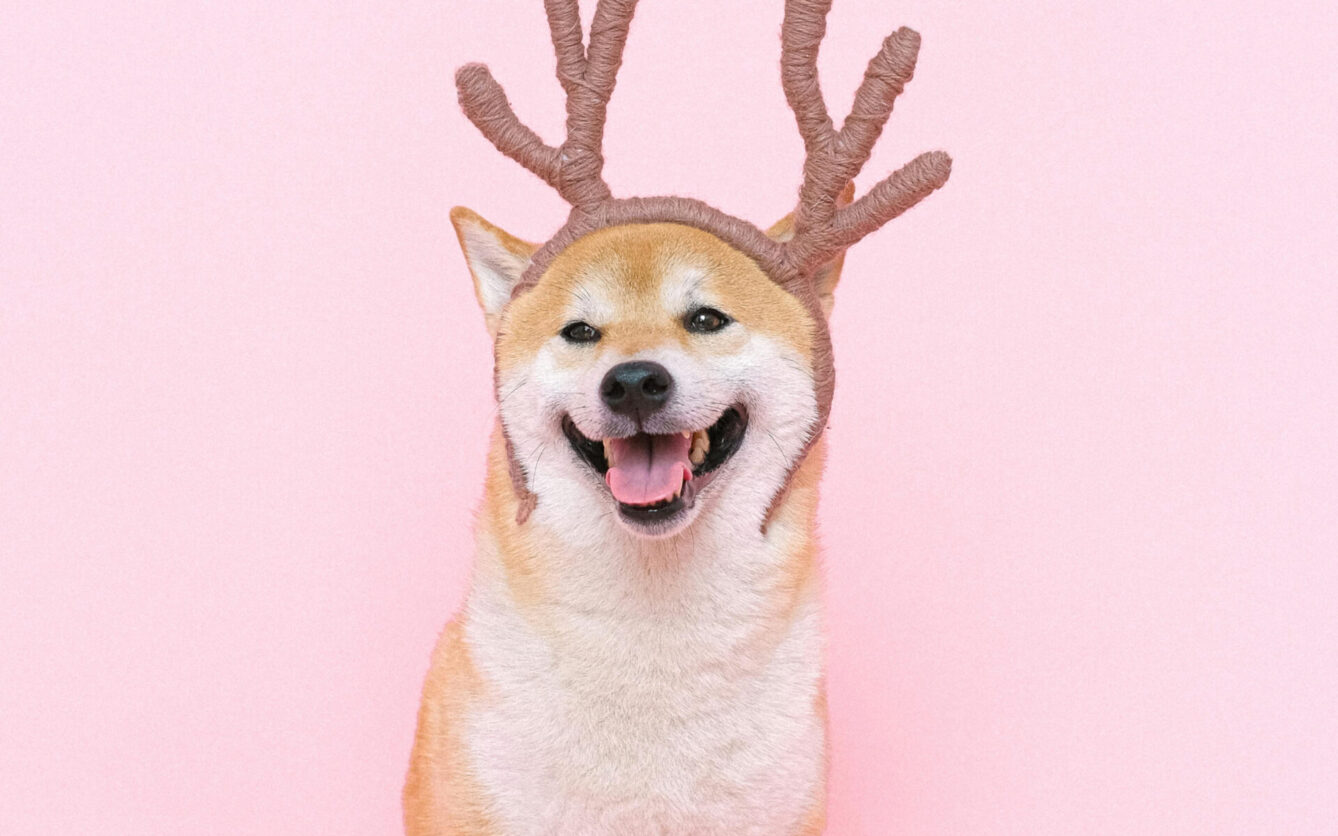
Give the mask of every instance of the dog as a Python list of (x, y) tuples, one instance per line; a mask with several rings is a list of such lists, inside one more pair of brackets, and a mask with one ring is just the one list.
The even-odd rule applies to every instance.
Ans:
[(485, 67), (469, 64), (456, 75), (464, 111), (496, 146), (554, 185), (574, 206), (567, 224), (546, 245), (529, 244), (461, 207), (450, 213), (494, 349), (498, 420), (490, 444), (484, 499), (477, 519), (474, 573), (465, 604), (439, 637), (426, 679), (403, 799), (408, 834), (757, 834), (798, 836), (823, 832), (828, 748), (815, 520), (833, 378), (828, 321), (847, 246), (946, 182), (949, 162), (940, 152), (923, 155), (855, 202), (850, 185), (912, 70), (919, 37), (904, 28), (875, 57), (844, 128), (833, 129), (814, 85), (817, 44), (830, 0), (788, 0), (783, 35), (783, 80), (809, 150), (799, 208), (765, 232), (687, 198), (612, 199), (600, 173), (602, 125), (635, 0), (600, 0), (586, 47), (574, 0), (547, 0), (548, 13), (569, 110), (567, 141), (552, 149), (521, 125)]

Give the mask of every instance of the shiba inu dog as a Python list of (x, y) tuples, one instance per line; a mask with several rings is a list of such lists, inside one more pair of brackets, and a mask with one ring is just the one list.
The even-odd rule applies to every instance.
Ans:
[(464, 111), (497, 146), (551, 183), (574, 205), (567, 225), (544, 246), (526, 243), (463, 208), (451, 214), (494, 348), (499, 420), (491, 442), (471, 589), (462, 610), (443, 632), (431, 659), (404, 796), (406, 831), (412, 834), (817, 834), (824, 825), (826, 750), (821, 623), (814, 523), (833, 373), (827, 323), (846, 247), (943, 184), (949, 171), (946, 154), (925, 154), (852, 203), (851, 184), (912, 70), (919, 36), (900, 29), (875, 57), (844, 127), (834, 130), (816, 87), (815, 61), (829, 0), (789, 0), (783, 34), (783, 81), (809, 150), (799, 208), (765, 233), (686, 197), (612, 199), (600, 173), (603, 120), (634, 2), (601, 0), (586, 48), (574, 0), (547, 0), (560, 75), (568, 95), (568, 139), (552, 149), (519, 122), (486, 69), (470, 64), (457, 75)]

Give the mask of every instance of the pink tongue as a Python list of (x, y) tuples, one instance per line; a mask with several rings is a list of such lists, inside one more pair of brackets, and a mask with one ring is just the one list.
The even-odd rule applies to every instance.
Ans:
[(606, 480), (615, 498), (624, 504), (647, 505), (669, 499), (678, 492), (685, 479), (691, 479), (691, 466), (689, 458), (690, 439), (679, 433), (668, 435), (639, 435), (628, 438), (608, 440), (616, 466), (610, 467), (606, 474)]

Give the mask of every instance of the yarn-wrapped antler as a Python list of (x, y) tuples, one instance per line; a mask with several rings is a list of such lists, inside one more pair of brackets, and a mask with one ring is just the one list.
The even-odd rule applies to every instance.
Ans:
[(602, 142), (608, 103), (612, 94), (636, 0), (598, 0), (587, 49), (583, 42), (578, 0), (544, 0), (556, 56), (558, 78), (566, 94), (567, 138), (557, 149), (548, 145), (516, 116), (502, 88), (483, 64), (466, 64), (456, 74), (459, 101), (467, 117), (498, 149), (552, 185), (575, 208), (590, 211), (612, 197), (603, 177)]
[(794, 113), (806, 151), (799, 205), (795, 213), (793, 238), (787, 245), (789, 258), (806, 274), (813, 266), (827, 261), (912, 206), (947, 182), (952, 162), (943, 151), (923, 154), (885, 179), (857, 201), (844, 207), (838, 205), (838, 196), (864, 166), (891, 113), (895, 101), (913, 75), (921, 37), (905, 26), (886, 38), (879, 52), (870, 60), (852, 108), (839, 131), (834, 128), (818, 81), (817, 62), (819, 45), (824, 36), (831, 0), (787, 0), (782, 28), (782, 83), (787, 100)]

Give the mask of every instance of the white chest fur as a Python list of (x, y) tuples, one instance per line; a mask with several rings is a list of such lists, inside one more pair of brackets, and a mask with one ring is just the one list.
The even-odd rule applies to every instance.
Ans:
[(722, 555), (699, 552), (656, 556), (647, 565), (613, 547), (585, 551), (552, 582), (560, 586), (546, 604), (519, 606), (493, 542), (481, 536), (477, 571), (465, 618), (466, 639), (485, 690), (461, 730), (467, 758), (499, 826), (507, 834), (794, 834), (821, 803), (825, 778), (825, 718), (821, 712), (822, 639), (815, 583), (788, 589), (779, 574), (786, 546), (779, 537)]

